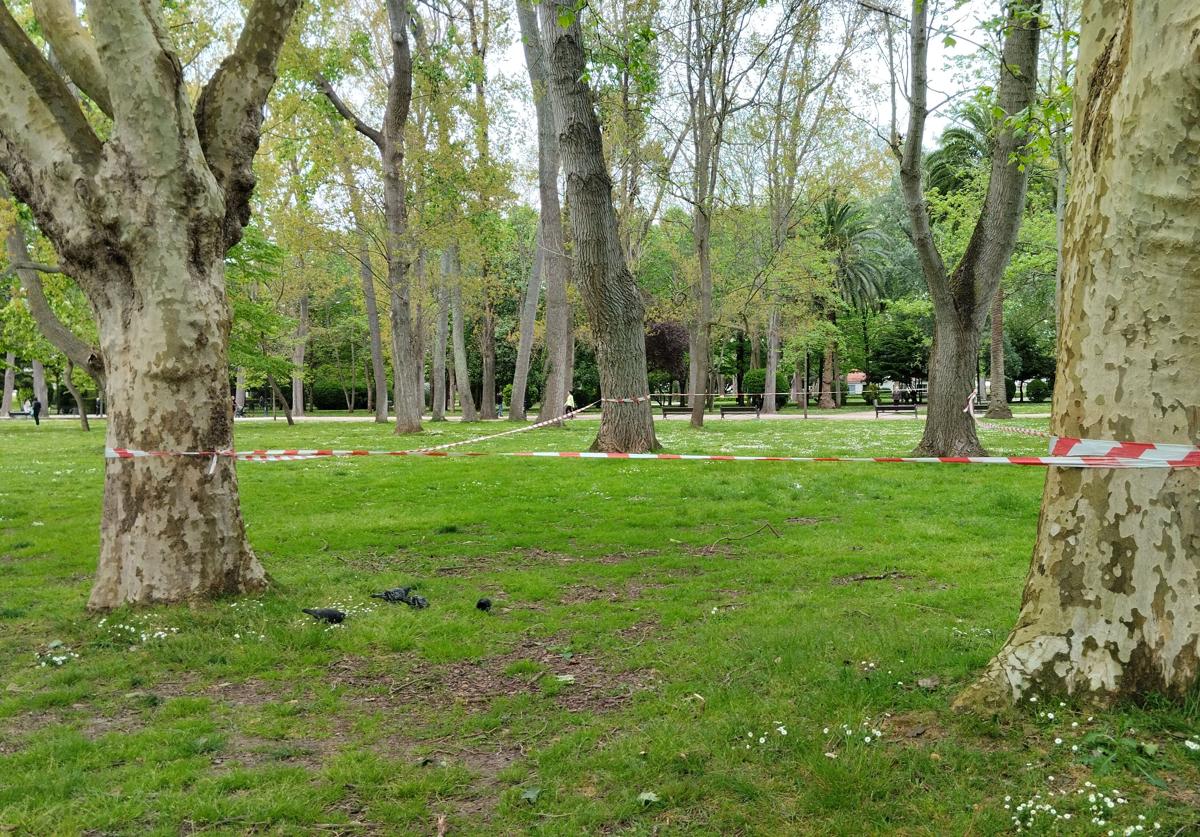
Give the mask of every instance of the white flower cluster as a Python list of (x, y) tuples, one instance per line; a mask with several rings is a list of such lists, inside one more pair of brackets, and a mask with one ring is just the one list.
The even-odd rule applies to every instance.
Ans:
[(39, 667), (60, 667), (74, 659), (78, 659), (80, 655), (59, 640), (54, 640), (44, 649), (37, 651), (34, 656)]
[[(765, 732), (757, 736), (752, 730), (745, 733), (749, 743), (743, 742), (745, 749), (751, 749), (756, 737), (758, 746), (766, 745), (770, 736), (770, 732)], [(774, 733), (780, 737), (785, 737), (789, 734), (786, 725), (782, 722), (776, 721), (774, 724)]]
[[(1072, 794), (1066, 790), (1050, 790), (1046, 800), (1040, 792), (1024, 802), (1013, 805), (1012, 796), (1005, 796), (1004, 809), (1012, 812), (1011, 818), (1017, 832), (1031, 830), (1040, 833), (1050, 830), (1052, 826), (1070, 822), (1074, 816), (1090, 815), (1090, 824), (1101, 829), (1114, 825), (1101, 833), (1113, 837), (1119, 834), (1128, 837), (1149, 831), (1161, 831), (1161, 823), (1148, 824), (1146, 815), (1137, 814), (1137, 822), (1123, 827), (1116, 826), (1111, 821), (1128, 802), (1120, 790), (1100, 791), (1094, 783), (1087, 781)], [(1081, 808), (1080, 802), (1086, 802), (1086, 809), (1073, 814), (1068, 808)], [(1057, 794), (1059, 798), (1056, 803), (1053, 799)]]
[(149, 615), (136, 615), (131, 617), (128, 622), (114, 622), (110, 623), (106, 617), (100, 620), (98, 627), (105, 629), (109, 639), (115, 643), (128, 644), (130, 648), (156, 643), (178, 633), (179, 628), (154, 623)]
[[(872, 719), (866, 718), (857, 730), (849, 725), (844, 723), (840, 725), (840, 734), (845, 744), (856, 743), (861, 736), (861, 744), (868, 745), (879, 742), (883, 736), (883, 732), (874, 725)], [(831, 749), (823, 754), (828, 758), (835, 759), (839, 756), (836, 750)], [(831, 736), (831, 727), (825, 727), (821, 730), (823, 735)], [(838, 731), (832, 734), (838, 736)]]

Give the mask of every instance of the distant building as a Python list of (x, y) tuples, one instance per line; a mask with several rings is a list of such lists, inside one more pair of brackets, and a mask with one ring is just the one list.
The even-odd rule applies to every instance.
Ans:
[(846, 375), (847, 391), (849, 395), (862, 395), (867, 378), (866, 373), (856, 370), (850, 372)]

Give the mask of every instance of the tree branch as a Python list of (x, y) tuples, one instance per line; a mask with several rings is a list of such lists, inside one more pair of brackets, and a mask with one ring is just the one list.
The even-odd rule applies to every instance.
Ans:
[[(52, 118), (62, 136), (70, 146), (77, 163), (89, 170), (95, 168), (100, 150), (100, 143), (66, 84), (28, 37), (12, 16), (5, 4), (0, 3), (0, 45), (24, 80)], [(0, 81), (8, 81), (9, 72), (1, 72)]]
[(47, 40), (72, 81), (99, 106), (102, 111), (111, 117), (113, 112), (104, 71), (91, 35), (82, 26), (74, 10), (74, 3), (69, 0), (32, 0), (33, 10)]
[(366, 137), (382, 151), (383, 145), (383, 135), (381, 131), (372, 127), (363, 121), (340, 97), (330, 82), (322, 75), (318, 73), (314, 80), (316, 84), (342, 118), (350, 122), (357, 132)]
[(259, 145), (264, 105), (277, 77), (276, 64), (286, 36), (299, 5), (299, 0), (255, 0), (249, 11), (234, 51), (224, 59), (205, 87), (196, 105), (194, 117), (201, 145), (210, 168), (225, 194), (226, 208), (224, 231), (227, 249), (237, 243), (250, 216), (250, 198), (256, 182), (252, 165)]

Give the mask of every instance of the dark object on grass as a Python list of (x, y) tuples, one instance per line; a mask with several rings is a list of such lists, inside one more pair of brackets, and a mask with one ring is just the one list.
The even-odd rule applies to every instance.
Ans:
[(391, 603), (408, 602), (409, 594), (414, 588), (410, 587), (402, 587), (400, 588), (395, 588), (376, 593), (371, 594), (371, 598), (378, 598)]
[(332, 624), (339, 624), (343, 622), (346, 614), (340, 610), (329, 608), (306, 608), (301, 611), (312, 616), (319, 621), (323, 621)]
[(403, 587), (401, 588), (395, 588), (378, 593), (370, 594), (374, 598), (379, 598), (390, 603), (405, 603), (417, 609), (427, 608), (429, 604), (427, 599), (419, 595), (412, 593), (413, 587)]
[(478, 600), (476, 607), (479, 610), (485, 612), (489, 612), (492, 606), (492, 601), (488, 598), (485, 597)]

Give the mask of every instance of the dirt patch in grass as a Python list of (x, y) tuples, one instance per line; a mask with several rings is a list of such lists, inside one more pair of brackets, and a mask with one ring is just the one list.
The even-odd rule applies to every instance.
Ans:
[(786, 523), (792, 525), (813, 526), (828, 522), (837, 522), (841, 519), (835, 515), (830, 517), (790, 517), (785, 520)]
[(640, 599), (647, 590), (663, 589), (666, 585), (655, 583), (644, 583), (634, 579), (629, 579), (625, 584), (620, 586), (600, 587), (589, 584), (577, 584), (566, 587), (559, 600), (560, 605), (583, 604), (602, 600), (611, 602), (628, 601)]
[(886, 731), (886, 739), (908, 746), (933, 746), (948, 734), (942, 726), (936, 713), (929, 711), (915, 711), (891, 715), (882, 720), (881, 728)]
[(655, 670), (614, 671), (593, 655), (566, 651), (563, 640), (552, 639), (527, 639), (508, 653), (478, 661), (467, 661), (438, 666), (418, 663), (412, 667), (415, 691), (421, 691), (420, 700), (438, 703), (463, 705), (470, 711), (483, 710), (499, 697), (541, 693), (548, 688), (555, 690), (554, 701), (559, 707), (573, 711), (609, 711), (627, 704), (637, 692), (650, 688), (659, 680)]

